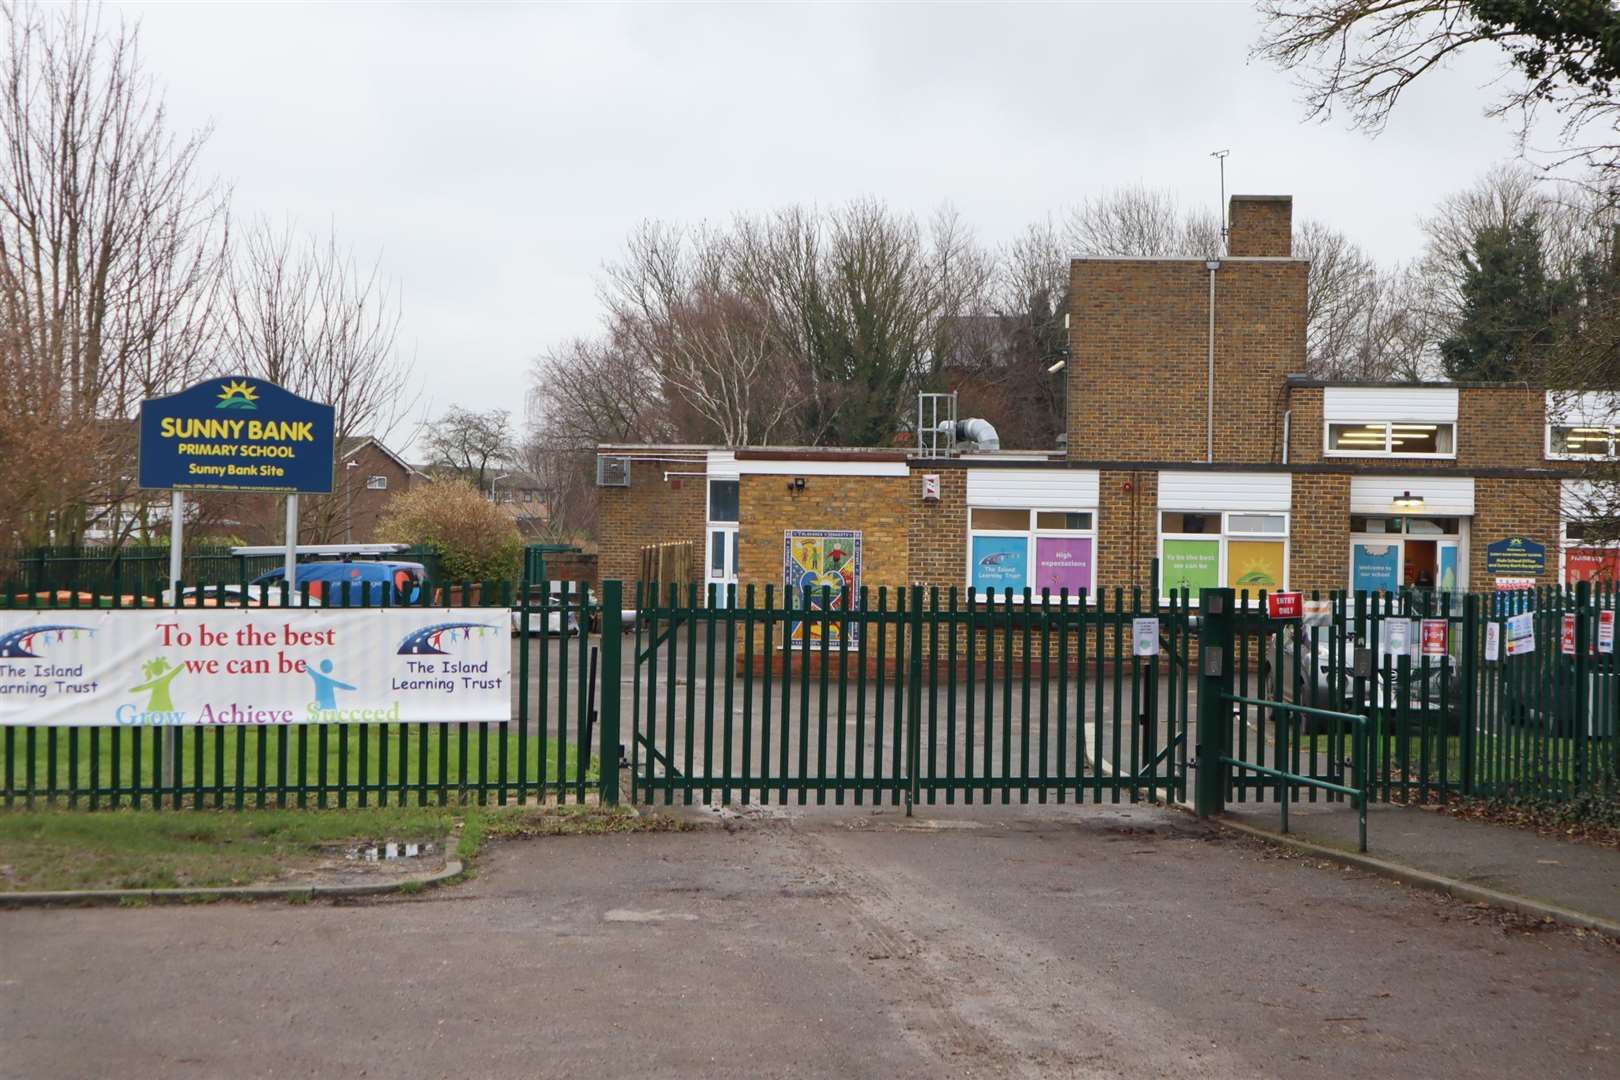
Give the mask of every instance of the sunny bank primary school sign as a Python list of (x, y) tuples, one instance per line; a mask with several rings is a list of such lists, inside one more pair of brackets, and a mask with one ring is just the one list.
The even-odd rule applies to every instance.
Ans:
[(509, 720), (511, 712), (509, 612), (499, 608), (453, 609), (276, 610), (278, 609), (94, 610), (62, 609), (0, 612), (0, 725), (161, 727), (196, 726), (279, 726), (308, 723), (477, 722)]
[(332, 406), (310, 401), (264, 380), (238, 376), (208, 380), (172, 395), (143, 401), (140, 412), (139, 486), (145, 489), (172, 490), (242, 489), (289, 493), (328, 493), (333, 491), (335, 410)]

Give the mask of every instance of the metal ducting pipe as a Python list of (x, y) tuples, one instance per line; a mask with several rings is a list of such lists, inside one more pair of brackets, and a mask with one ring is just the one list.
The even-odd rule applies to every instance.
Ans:
[(938, 426), (941, 432), (950, 435), (954, 443), (958, 444), (971, 442), (981, 451), (995, 451), (1000, 449), (999, 436), (994, 426), (982, 418), (971, 418), (964, 420), (956, 421), (954, 425), (950, 422), (943, 422)]

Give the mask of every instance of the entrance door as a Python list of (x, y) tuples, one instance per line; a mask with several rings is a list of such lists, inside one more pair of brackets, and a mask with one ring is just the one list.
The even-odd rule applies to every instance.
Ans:
[(716, 605), (725, 605), (728, 592), (728, 588), (737, 585), (738, 525), (710, 525), (708, 532), (707, 571), (706, 580), (716, 593)]

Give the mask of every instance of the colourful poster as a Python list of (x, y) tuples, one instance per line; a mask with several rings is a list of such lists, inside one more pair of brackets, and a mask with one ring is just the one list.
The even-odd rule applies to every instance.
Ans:
[(1399, 587), (1399, 545), (1391, 543), (1357, 543), (1352, 546), (1351, 586), (1353, 591), (1396, 591)]
[(979, 591), (1012, 589), (1020, 594), (1028, 583), (1028, 539), (1021, 536), (1004, 536), (974, 535), (972, 539), (970, 558), (972, 563), (970, 585)]
[[(858, 610), (862, 560), (862, 535), (859, 530), (841, 531), (785, 531), (784, 536), (784, 579), (785, 597), (790, 607), (814, 612), (829, 611), (829, 618), (796, 621), (790, 624), (789, 641), (791, 648), (820, 648), (825, 627), (829, 649), (841, 647), (838, 612)], [(859, 627), (850, 624), (848, 648), (859, 647)]]
[(1244, 591), (1256, 596), (1260, 590), (1272, 591), (1282, 589), (1284, 584), (1284, 544), (1276, 541), (1251, 541), (1229, 540), (1227, 556), (1227, 585), (1240, 593)]
[(44, 610), (0, 612), (0, 725), (155, 727), (197, 726), (280, 727), (310, 723), (483, 722), (512, 719), (510, 609), (431, 609), (402, 607), (387, 609), (247, 609)]
[(1437, 583), (1437, 588), (1444, 592), (1455, 592), (1458, 588), (1457, 560), (1458, 548), (1454, 545), (1446, 544), (1440, 546), (1438, 552), (1439, 571)]
[(1571, 548), (1564, 551), (1566, 584), (1573, 585), (1581, 581), (1588, 581), (1605, 588), (1612, 588), (1620, 583), (1620, 548)]
[(1219, 540), (1171, 540), (1163, 541), (1162, 580), (1161, 590), (1165, 595), (1186, 588), (1191, 598), (1196, 600), (1201, 589), (1219, 587)]
[(1037, 592), (1044, 588), (1056, 594), (1066, 587), (1073, 594), (1092, 591), (1092, 570), (1093, 540), (1088, 537), (1036, 537), (1036, 576), (1033, 586)]
[(1526, 612), (1510, 616), (1506, 621), (1506, 652), (1510, 657), (1535, 652), (1534, 613)]

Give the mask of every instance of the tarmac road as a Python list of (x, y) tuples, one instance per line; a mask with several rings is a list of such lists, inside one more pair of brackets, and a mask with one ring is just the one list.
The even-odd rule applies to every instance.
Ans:
[(33, 1078), (98, 1076), (703, 1077), (1480, 1076), (1620, 1073), (1620, 948), (1566, 931), (1525, 930), (1503, 917), (1225, 837), (1172, 810), (1050, 807), (929, 810), (908, 821), (893, 811), (751, 812), (693, 832), (536, 840), (493, 847), (473, 882), (419, 897), (340, 905), (248, 905), (0, 911), (0, 1076)]

